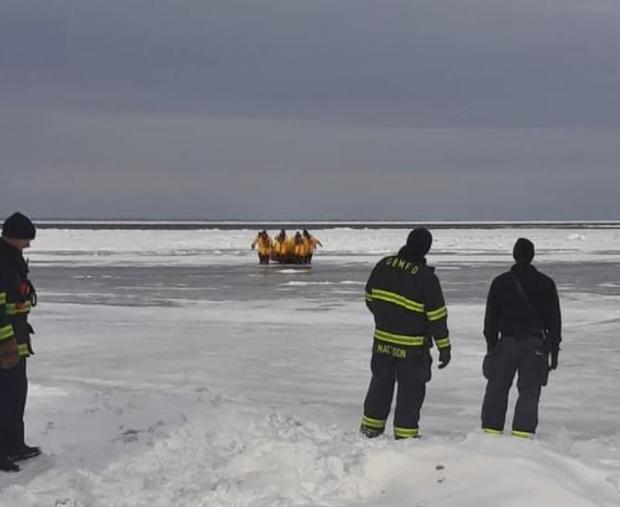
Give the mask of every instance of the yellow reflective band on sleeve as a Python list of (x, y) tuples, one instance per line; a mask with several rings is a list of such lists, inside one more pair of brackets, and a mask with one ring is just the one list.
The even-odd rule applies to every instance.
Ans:
[(29, 348), (27, 344), (19, 344), (18, 347), (18, 352), (19, 356), (23, 357), (27, 357), (30, 356), (30, 352)]
[(415, 438), (419, 436), (419, 431), (417, 428), (413, 429), (394, 427), (394, 433), (395, 437), (400, 438)]
[(6, 292), (0, 292), (0, 305), (5, 304), (7, 299)]
[(370, 428), (377, 429), (384, 429), (385, 427), (386, 421), (384, 420), (379, 420), (368, 417), (364, 415), (362, 419), (362, 425)]
[(425, 344), (426, 340), (426, 336), (416, 336), (402, 335), (390, 333), (376, 329), (374, 334), (374, 338), (383, 341), (400, 345), (411, 346), (421, 346)]
[(500, 430), (497, 430), (489, 428), (482, 428), (483, 432), (493, 435), (501, 435), (504, 433)]
[(2, 340), (9, 339), (14, 337), (14, 333), (13, 326), (9, 324), (2, 327), (0, 327), (0, 340)]
[(528, 439), (533, 437), (533, 434), (528, 432), (513, 430), (512, 432), (512, 436), (514, 436), (520, 438)]
[(439, 320), (445, 317), (447, 317), (448, 311), (447, 313), (447, 308), (444, 306), (440, 308), (435, 310), (426, 312), (427, 319), (430, 321), (434, 321)]
[(372, 289), (370, 296), (373, 300), (378, 300), (394, 304), (402, 307), (408, 310), (420, 313), (424, 313), (424, 304), (412, 300), (393, 292), (377, 289)]
[(441, 339), (435, 341), (436, 344), (438, 348), (446, 348), (450, 346), (450, 341), (448, 337)]
[(371, 295), (367, 292), (365, 292), (365, 297), (366, 301), (372, 301), (373, 299)]
[(13, 315), (25, 313), (29, 313), (32, 308), (31, 302), (24, 302), (22, 303), (16, 303), (14, 304), (10, 303), (6, 305), (6, 311), (7, 315)]

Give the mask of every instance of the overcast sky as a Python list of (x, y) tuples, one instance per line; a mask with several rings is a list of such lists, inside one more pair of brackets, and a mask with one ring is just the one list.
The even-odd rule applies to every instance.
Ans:
[(607, 0), (0, 0), (0, 217), (19, 209), (36, 217), (308, 219), (499, 220), (556, 219), (620, 219), (620, 1)]

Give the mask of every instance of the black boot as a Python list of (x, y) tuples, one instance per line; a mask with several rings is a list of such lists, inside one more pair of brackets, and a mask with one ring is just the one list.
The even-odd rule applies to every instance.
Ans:
[(24, 460), (35, 457), (41, 454), (40, 448), (35, 446), (29, 446), (24, 444), (23, 446), (16, 450), (8, 453), (8, 459), (12, 461), (19, 461)]
[(375, 438), (383, 434), (384, 430), (385, 429), (381, 429), (371, 428), (362, 424), (360, 427), (360, 433), (368, 438)]
[(16, 464), (6, 456), (4, 455), (0, 455), (0, 471), (13, 472), (19, 472), (20, 470), (19, 466)]

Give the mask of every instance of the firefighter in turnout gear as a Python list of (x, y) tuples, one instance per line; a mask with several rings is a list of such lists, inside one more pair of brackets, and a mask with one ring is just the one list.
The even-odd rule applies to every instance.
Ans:
[(273, 242), (266, 230), (261, 230), (263, 231), (259, 232), (254, 240), (251, 244), (252, 251), (258, 244), (258, 248), (259, 264), (269, 264), (270, 258), (272, 251), (273, 246)]
[(273, 243), (272, 254), (272, 259), (276, 261), (281, 264), (286, 263), (288, 259), (289, 247), (290, 241), (284, 229), (281, 229), (279, 233), (275, 238)]
[(515, 264), (510, 270), (494, 279), (489, 290), (485, 315), (484, 332), (488, 350), (483, 363), (483, 372), (488, 382), (482, 408), (482, 428), (486, 433), (499, 434), (503, 432), (510, 388), (518, 371), (517, 389), (519, 394), (515, 408), (511, 431), (514, 436), (528, 438), (534, 434), (538, 423), (538, 408), (542, 385), (546, 385), (549, 371), (557, 369), (561, 330), (561, 318), (559, 301), (556, 286), (552, 279), (539, 272), (531, 263), (534, 257), (534, 245), (527, 239), (519, 238), (513, 249)]
[(444, 368), (450, 362), (451, 348), (447, 325), (447, 310), (439, 281), (432, 267), (427, 266), (425, 257), (432, 243), (431, 233), (426, 228), (416, 228), (409, 234), (406, 245), (396, 255), (384, 258), (374, 267), (366, 286), (366, 304), (374, 316), (375, 327), (371, 365), (372, 376), (364, 405), (364, 413), (360, 429), (361, 433), (370, 438), (378, 436), (384, 432), (394, 393), (395, 383), (398, 383), (394, 419), (394, 436), (398, 439), (419, 437), (418, 421), (426, 390), (426, 383), (430, 380), (432, 359), (430, 352), (433, 339), (439, 351), (439, 368)]
[(28, 387), (26, 371), (26, 358), (33, 354), (29, 336), (34, 332), (28, 321), (29, 310), (36, 305), (36, 293), (28, 278), (28, 266), (22, 254), (23, 249), (28, 248), (31, 240), (35, 238), (35, 228), (29, 218), (19, 212), (8, 217), (4, 223), (0, 240), (0, 471), (19, 471), (19, 466), (14, 462), (40, 455), (40, 448), (26, 445), (24, 438), (24, 423), (23, 419)]
[(314, 252), (318, 246), (323, 247), (322, 243), (318, 239), (312, 235), (305, 229), (302, 230), (303, 237), (306, 244), (306, 250), (305, 254), (304, 263), (311, 264), (312, 258)]
[(293, 259), (296, 264), (304, 264), (307, 256), (308, 245), (307, 241), (304, 241), (305, 238), (302, 236), (301, 232), (297, 231), (293, 239)]

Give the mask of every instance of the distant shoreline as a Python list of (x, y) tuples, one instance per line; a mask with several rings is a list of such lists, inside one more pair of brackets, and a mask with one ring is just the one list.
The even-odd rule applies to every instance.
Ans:
[(359, 229), (407, 229), (424, 226), (433, 229), (495, 229), (506, 228), (529, 229), (620, 229), (620, 221), (472, 221), (468, 222), (448, 221), (327, 221), (210, 221), (187, 220), (34, 220), (35, 225), (41, 229), (81, 229), (108, 230), (112, 229), (129, 230), (188, 230), (215, 229), (224, 230), (247, 229), (298, 229), (302, 228), (315, 229), (334, 229), (338, 228)]

